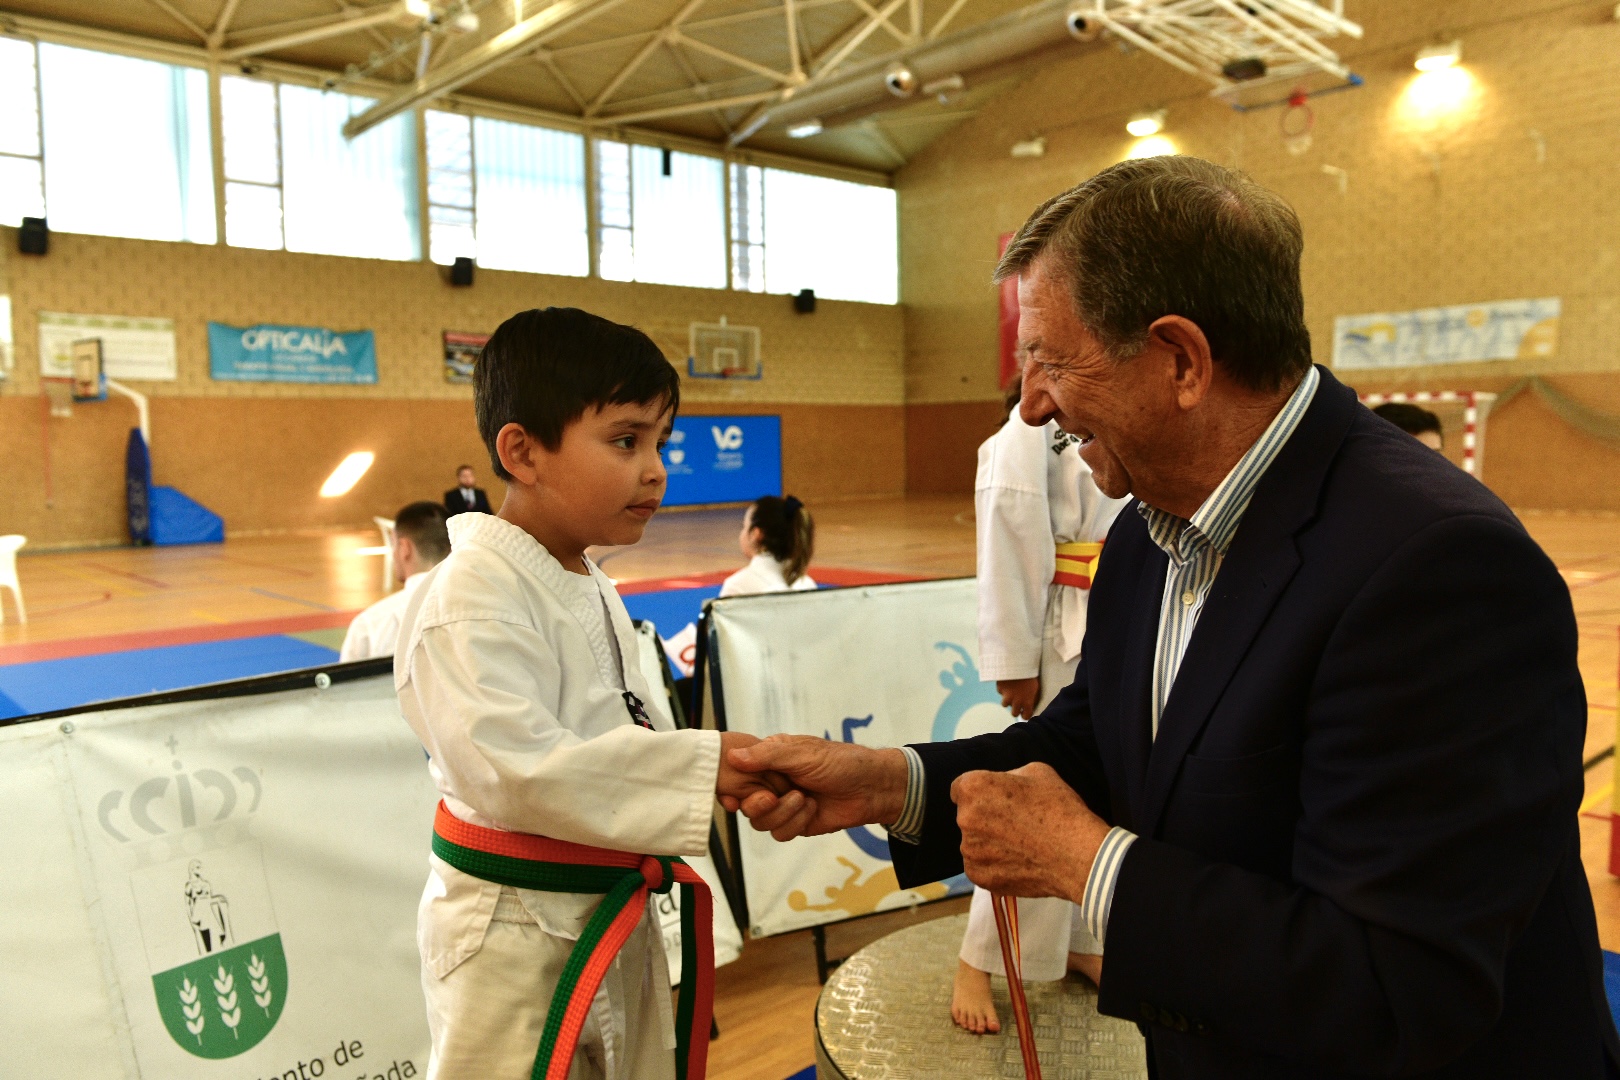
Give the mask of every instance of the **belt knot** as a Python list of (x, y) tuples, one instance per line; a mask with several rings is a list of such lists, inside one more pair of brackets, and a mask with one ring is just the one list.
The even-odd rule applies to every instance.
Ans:
[(657, 894), (669, 893), (676, 882), (673, 867), (674, 857), (646, 855), (642, 859), (639, 869), (650, 892)]

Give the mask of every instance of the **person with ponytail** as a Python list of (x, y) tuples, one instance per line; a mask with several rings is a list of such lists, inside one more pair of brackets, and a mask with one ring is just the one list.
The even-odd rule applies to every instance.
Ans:
[(814, 548), (814, 522), (808, 509), (794, 496), (780, 497), (768, 495), (755, 500), (746, 511), (739, 539), (740, 552), (751, 560), (749, 564), (725, 580), (718, 595), (725, 597), (775, 592), (814, 590), (818, 585), (806, 572)]

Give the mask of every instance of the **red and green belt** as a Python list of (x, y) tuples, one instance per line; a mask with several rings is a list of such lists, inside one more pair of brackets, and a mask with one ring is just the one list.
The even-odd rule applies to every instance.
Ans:
[(644, 914), (650, 893), (667, 893), (677, 884), (681, 885), (682, 949), (681, 982), (676, 1013), (678, 1040), (676, 1067), (677, 1080), (704, 1080), (714, 998), (713, 897), (701, 877), (679, 858), (635, 854), (477, 826), (453, 816), (441, 801), (436, 814), (432, 852), (448, 864), (477, 878), (521, 889), (603, 895), (603, 899), (581, 933), (565, 965), (546, 1019), (530, 1080), (565, 1080), (590, 1006), (606, 972)]

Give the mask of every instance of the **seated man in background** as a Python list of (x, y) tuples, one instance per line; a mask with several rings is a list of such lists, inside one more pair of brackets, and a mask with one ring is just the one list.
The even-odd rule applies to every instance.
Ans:
[(493, 513), (484, 490), (475, 486), (475, 474), (471, 465), (462, 465), (457, 468), (458, 486), (446, 492), (444, 498), (444, 509), (447, 517), (466, 512)]
[(1375, 414), (1411, 435), (1424, 445), (1438, 452), (1443, 449), (1443, 435), (1441, 423), (1436, 414), (1417, 405), (1399, 402), (1389, 402), (1378, 406), (1372, 410)]
[(403, 587), (363, 610), (350, 625), (340, 653), (340, 661), (345, 662), (393, 655), (403, 613), (411, 597), (428, 573), (450, 554), (446, 509), (432, 502), (421, 501), (406, 505), (395, 517), (393, 556), (394, 574)]

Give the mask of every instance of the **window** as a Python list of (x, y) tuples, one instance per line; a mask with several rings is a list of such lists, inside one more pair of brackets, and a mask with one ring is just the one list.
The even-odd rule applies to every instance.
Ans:
[(584, 141), (581, 135), (518, 123), (429, 111), (427, 128), (429, 172), (430, 258), (446, 264), (459, 255), (475, 255), (480, 267), (577, 276), (587, 275), (589, 260), (586, 219)]
[(792, 293), (809, 287), (821, 298), (892, 304), (898, 301), (897, 203), (893, 189), (756, 166), (731, 166), (733, 287), (750, 291)]
[(416, 195), (415, 136), (413, 114), (401, 114), (349, 141), (340, 131), (347, 119), (373, 105), (371, 99), (301, 87), (230, 77), (220, 80), (225, 153), (227, 242), (232, 245), (383, 259), (412, 260), (419, 257), (419, 221)]
[(715, 158), (605, 140), (597, 140), (598, 267), (602, 278), (725, 289), (724, 163)]
[(41, 151), (36, 54), (34, 43), (0, 36), (0, 224), (18, 226), (24, 216), (44, 217), (43, 165)]
[[(10, 154), (2, 166), (8, 209), (28, 199), (35, 170), (43, 176), (43, 201), (53, 229), (66, 232), (211, 243), (216, 239), (207, 79), (202, 70), (49, 44), (37, 46), (37, 68), (29, 61), (29, 45), (7, 40), (6, 55), (0, 57), (1, 133)], [(26, 84), (37, 70), (37, 105), (29, 103)], [(30, 123), (38, 130), (32, 141), (25, 134)]]

